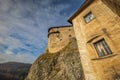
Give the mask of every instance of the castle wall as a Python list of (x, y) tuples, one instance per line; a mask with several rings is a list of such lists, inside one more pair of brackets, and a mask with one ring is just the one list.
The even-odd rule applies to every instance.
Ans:
[[(105, 4), (100, 0), (96, 0), (76, 17), (72, 20), (73, 25), (77, 41), (82, 63), (86, 80), (115, 80), (116, 75), (118, 78), (120, 74), (120, 59), (119, 61), (120, 55), (120, 17), (116, 14)], [(105, 40), (110, 48), (112, 52), (112, 54), (100, 57), (99, 58), (98, 53), (95, 48), (94, 43), (102, 39), (106, 39)], [(94, 14), (95, 18), (93, 20), (88, 23), (85, 22), (84, 17), (86, 14), (90, 12), (90, 11)]]
[(120, 0), (102, 0), (111, 10), (119, 16), (120, 16)]
[(65, 47), (69, 42), (69, 39), (75, 37), (73, 27), (69, 26), (66, 26), (62, 27), (56, 27), (49, 29), (48, 40), (48, 48), (50, 53), (54, 53), (59, 51)]

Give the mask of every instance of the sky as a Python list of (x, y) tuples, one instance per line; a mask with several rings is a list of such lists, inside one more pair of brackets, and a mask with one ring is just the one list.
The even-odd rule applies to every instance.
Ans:
[(51, 27), (57, 26), (70, 25), (67, 21), (70, 16), (77, 10), (84, 1), (85, 0), (0, 0), (0, 63), (7, 62), (17, 62), (32, 63), (42, 54), (43, 54), (47, 46), (47, 42), (48, 29)]

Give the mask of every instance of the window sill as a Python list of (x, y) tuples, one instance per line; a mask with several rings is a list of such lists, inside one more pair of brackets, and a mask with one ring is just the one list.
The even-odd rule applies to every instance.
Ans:
[(111, 55), (102, 56), (104, 57), (94, 58), (90, 60), (99, 60), (108, 58), (118, 55), (116, 54), (109, 54)]

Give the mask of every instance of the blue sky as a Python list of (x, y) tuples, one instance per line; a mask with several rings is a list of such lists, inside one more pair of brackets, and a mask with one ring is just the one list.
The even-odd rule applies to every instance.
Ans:
[(56, 26), (68, 25), (67, 19), (77, 10), (84, 1), (85, 0), (0, 0), (0, 63), (13, 61), (20, 62), (29, 63), (33, 63), (37, 57), (41, 55), (45, 50), (47, 46), (47, 40), (48, 28)]

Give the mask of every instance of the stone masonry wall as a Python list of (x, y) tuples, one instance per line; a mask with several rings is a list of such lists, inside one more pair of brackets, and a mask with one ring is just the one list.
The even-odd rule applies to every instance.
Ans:
[(120, 0), (102, 0), (111, 10), (119, 16), (120, 16)]
[(69, 42), (69, 39), (75, 37), (73, 27), (69, 26), (65, 26), (63, 27), (56, 27), (52, 28), (49, 30), (48, 41), (48, 48), (50, 53), (54, 53), (59, 51), (65, 47)]
[[(119, 61), (120, 55), (120, 17), (112, 10), (105, 4), (100, 0), (96, 0), (82, 12), (75, 18), (72, 21), (75, 32), (75, 33), (77, 40), (80, 54), (83, 67), (86, 80), (115, 80), (116, 77), (120, 77), (120, 59)], [(112, 54), (107, 56), (101, 57), (99, 57), (97, 52), (94, 46), (94, 43), (102, 39), (104, 38), (108, 45), (112, 51)], [(84, 16), (91, 11), (94, 14), (95, 18), (95, 19), (88, 23), (87, 24), (84, 20)]]

